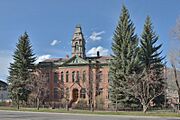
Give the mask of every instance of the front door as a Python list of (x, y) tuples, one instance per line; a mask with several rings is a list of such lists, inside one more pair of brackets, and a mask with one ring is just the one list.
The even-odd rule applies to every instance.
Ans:
[(78, 89), (74, 88), (76, 89), (73, 89), (72, 96), (73, 102), (76, 102), (78, 98)]

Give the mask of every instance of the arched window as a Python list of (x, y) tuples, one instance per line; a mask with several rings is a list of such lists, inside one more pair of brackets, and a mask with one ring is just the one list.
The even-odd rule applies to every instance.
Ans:
[(49, 73), (46, 73), (45, 78), (48, 83), (49, 83), (50, 79), (50, 77)]
[(80, 91), (80, 98), (86, 98), (86, 92), (85, 88), (82, 88)]
[(75, 44), (75, 51), (78, 51), (79, 50), (79, 46), (77, 41)]
[(102, 82), (102, 78), (103, 80), (102, 75), (102, 71), (99, 71), (97, 76), (99, 77), (97, 78), (99, 82)]
[(58, 99), (59, 96), (58, 95), (59, 91), (58, 93), (58, 88), (54, 88), (54, 99)]
[(67, 70), (66, 75), (66, 82), (70, 81), (69, 80), (69, 72)]
[(108, 73), (108, 83), (109, 83), (111, 78), (110, 73), (109, 71)]
[(86, 71), (83, 71), (83, 80), (82, 78), (83, 84), (86, 80)]
[(69, 98), (69, 88), (66, 88), (66, 98)]
[(54, 72), (54, 83), (58, 83), (58, 79), (59, 77), (57, 72)]
[(75, 71), (73, 71), (72, 74), (72, 82), (75, 82)]
[(60, 97), (63, 98), (64, 96), (64, 87), (62, 87), (60, 91)]
[(80, 75), (78, 70), (77, 72), (77, 76), (76, 76), (77, 78), (76, 82), (79, 82), (80, 78)]
[(61, 82), (65, 81), (64, 80), (64, 76), (62, 71), (61, 73)]

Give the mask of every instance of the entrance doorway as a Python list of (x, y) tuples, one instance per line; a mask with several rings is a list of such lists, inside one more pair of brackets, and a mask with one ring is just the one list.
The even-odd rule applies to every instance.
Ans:
[(73, 89), (72, 94), (72, 101), (75, 102), (77, 101), (78, 97), (78, 89), (74, 88), (76, 89)]

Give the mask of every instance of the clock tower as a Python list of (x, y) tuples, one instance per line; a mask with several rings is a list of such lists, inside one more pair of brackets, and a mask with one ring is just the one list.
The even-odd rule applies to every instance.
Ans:
[(77, 55), (82, 58), (85, 58), (86, 57), (85, 52), (85, 41), (83, 35), (82, 30), (80, 25), (76, 25), (75, 31), (72, 39), (72, 56)]

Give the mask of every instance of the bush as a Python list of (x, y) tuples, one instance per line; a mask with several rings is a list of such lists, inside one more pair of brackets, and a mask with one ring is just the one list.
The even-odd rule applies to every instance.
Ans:
[(0, 102), (0, 106), (5, 106), (5, 102)]
[(64, 98), (63, 97), (60, 101), (60, 107), (62, 108), (66, 108), (67, 100)]
[(104, 100), (102, 95), (100, 95), (96, 97), (96, 109), (100, 110), (104, 110), (104, 104), (105, 106)]
[(87, 101), (84, 99), (80, 99), (76, 105), (75, 103), (72, 107), (72, 108), (79, 109), (88, 109)]

